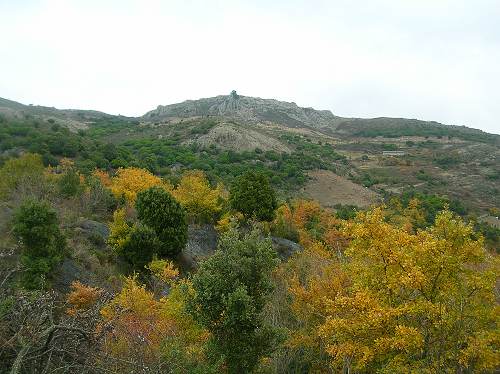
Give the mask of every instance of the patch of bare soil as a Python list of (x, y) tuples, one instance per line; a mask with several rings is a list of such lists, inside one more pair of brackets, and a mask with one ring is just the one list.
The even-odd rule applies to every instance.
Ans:
[(375, 192), (367, 188), (354, 183), (349, 180), (330, 171), (321, 170), (309, 171), (309, 175), (312, 179), (308, 182), (303, 191), (304, 197), (310, 198), (318, 201), (323, 207), (332, 207), (337, 204), (344, 204), (354, 205), (364, 208), (381, 201), (381, 197)]
[(199, 145), (206, 148), (212, 145), (226, 149), (230, 149), (237, 152), (248, 151), (252, 151), (257, 148), (259, 148), (264, 151), (268, 151), (272, 150), (280, 153), (284, 152), (288, 153), (292, 151), (287, 145), (275, 138), (257, 131), (249, 127), (241, 125), (236, 125), (228, 123), (221, 123), (214, 127), (206, 134), (201, 136), (195, 140)]

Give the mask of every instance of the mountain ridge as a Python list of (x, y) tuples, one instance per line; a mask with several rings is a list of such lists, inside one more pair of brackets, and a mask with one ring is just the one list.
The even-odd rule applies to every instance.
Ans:
[(480, 138), (489, 138), (490, 142), (496, 143), (500, 142), (500, 135), (486, 132), (482, 130), (464, 126), (448, 125), (437, 122), (406, 118), (384, 117), (369, 118), (349, 117), (341, 117), (334, 114), (329, 110), (320, 110), (309, 107), (300, 107), (294, 102), (289, 102), (272, 99), (239, 95), (234, 91), (227, 95), (222, 95), (185, 101), (166, 105), (160, 105), (139, 117), (130, 117), (109, 114), (99, 111), (75, 109), (59, 109), (52, 107), (33, 105), (27, 105), (11, 100), (0, 98), (0, 114), (19, 118), (30, 116), (39, 117), (43, 120), (54, 118), (73, 131), (86, 130), (97, 120), (116, 118), (139, 121), (147, 123), (158, 123), (205, 117), (213, 117), (221, 120), (253, 125), (260, 124), (276, 124), (291, 128), (305, 128), (317, 131), (330, 136), (348, 136), (375, 137), (379, 134), (390, 137), (397, 136), (423, 136), (444, 135), (472, 137), (476, 140)]

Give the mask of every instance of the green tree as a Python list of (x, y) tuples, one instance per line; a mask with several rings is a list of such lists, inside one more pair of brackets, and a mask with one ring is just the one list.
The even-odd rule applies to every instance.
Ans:
[(119, 253), (134, 269), (139, 271), (144, 270), (145, 265), (146, 265), (152, 261), (154, 255), (158, 252), (160, 245), (155, 231), (151, 228), (139, 223), (133, 227), (122, 246), (119, 248)]
[(254, 217), (261, 221), (270, 221), (274, 219), (277, 203), (275, 191), (271, 186), (267, 177), (261, 173), (250, 171), (243, 175), (239, 176), (234, 183), (230, 192), (230, 203), (233, 209), (241, 212), (248, 218)]
[(259, 239), (259, 233), (255, 231), (240, 240), (237, 230), (231, 230), (220, 239), (219, 247), (215, 254), (203, 263), (193, 279), (194, 292), (189, 304), (189, 309), (196, 320), (212, 334), (209, 343), (209, 351), (214, 361), (224, 359), (229, 373), (249, 373), (256, 367), (259, 359), (272, 351), (279, 341), (277, 331), (264, 323), (261, 314), (268, 295), (272, 291), (271, 272), (277, 263), (276, 255), (269, 240)]
[(13, 231), (15, 236), (22, 242), (23, 248), (21, 259), (22, 264), (25, 268), (22, 280), (24, 287), (34, 289), (42, 287), (46, 276), (61, 259), (62, 259), (66, 245), (65, 238), (59, 230), (57, 214), (46, 202), (39, 202), (32, 200), (26, 200), (19, 208), (14, 215), (13, 224)]
[(58, 181), (58, 187), (60, 194), (67, 198), (75, 196), (82, 191), (82, 187), (80, 181), (80, 177), (78, 173), (73, 169), (71, 169), (64, 173)]
[(137, 194), (136, 208), (138, 215), (138, 219), (144, 224), (152, 228), (156, 233), (160, 242), (158, 254), (162, 256), (172, 257), (182, 251), (187, 241), (187, 221), (185, 209), (163, 188), (159, 187), (152, 187)]

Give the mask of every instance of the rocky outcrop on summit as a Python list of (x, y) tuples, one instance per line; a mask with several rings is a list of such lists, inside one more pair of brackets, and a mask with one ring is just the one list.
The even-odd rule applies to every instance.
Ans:
[(312, 108), (306, 108), (300, 107), (293, 103), (285, 102), (272, 99), (263, 99), (254, 97), (240, 96), (233, 91), (230, 95), (226, 95), (209, 98), (204, 98), (197, 100), (189, 100), (181, 103), (163, 106), (159, 106), (155, 109), (145, 114), (143, 118), (148, 121), (160, 121), (172, 119), (213, 116), (216, 117), (221, 117), (243, 123), (276, 123), (290, 127), (309, 127), (316, 128), (331, 127), (335, 124), (338, 117), (334, 116), (329, 110), (316, 110)]

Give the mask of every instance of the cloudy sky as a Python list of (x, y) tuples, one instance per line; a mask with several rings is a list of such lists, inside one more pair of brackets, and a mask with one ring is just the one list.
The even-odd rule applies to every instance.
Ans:
[(242, 95), (293, 101), (299, 105), (331, 110), (336, 115), (355, 117), (387, 116), (416, 118), (478, 128), (500, 134), (500, 1), (496, 0), (213, 0), (165, 0), (161, 1), (131, 0), (0, 0), (0, 96), (21, 102), (65, 108), (95, 109), (115, 114), (140, 115), (158, 105), (228, 93), (235, 88)]

